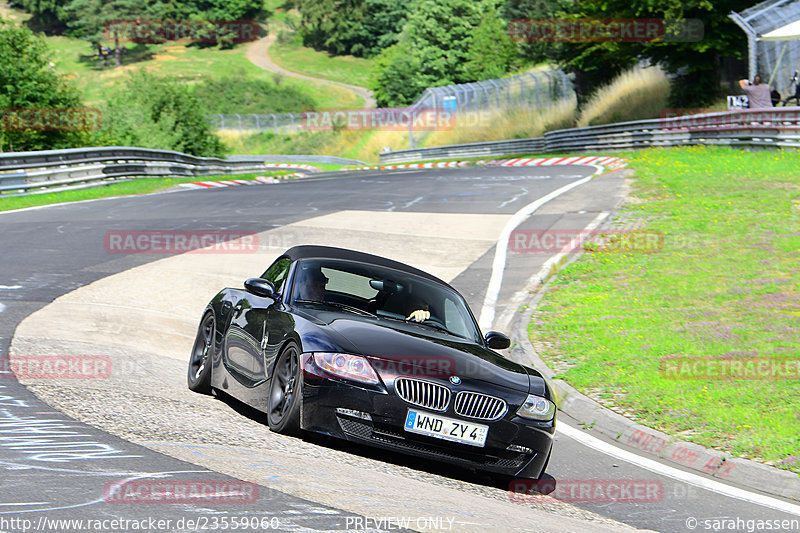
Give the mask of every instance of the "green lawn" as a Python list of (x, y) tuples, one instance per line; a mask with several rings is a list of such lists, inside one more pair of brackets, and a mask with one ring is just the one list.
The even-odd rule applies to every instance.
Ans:
[(259, 174), (245, 174), (225, 176), (210, 176), (187, 178), (139, 178), (117, 183), (90, 188), (49, 193), (34, 194), (26, 196), (6, 197), (0, 196), (0, 211), (4, 211), (52, 204), (121, 196), (146, 194), (171, 188), (181, 183), (238, 179), (245, 180), (251, 180), (258, 176), (278, 176), (293, 173), (293, 171), (266, 171)]
[(719, 376), (670, 376), (665, 365), (688, 358), (718, 363), (761, 358), (795, 366), (800, 358), (800, 219), (800, 152), (789, 150), (750, 152), (725, 148), (699, 147), (675, 149), (650, 149), (625, 155), (636, 172), (633, 201), (624, 208), (622, 219), (646, 221), (645, 233), (658, 235), (663, 247), (656, 252), (613, 246), (596, 246), (557, 276), (528, 327), (532, 340), (540, 343), (542, 357), (571, 385), (631, 414), (639, 422), (691, 441), (800, 472), (800, 378), (730, 379)]
[[(45, 38), (52, 51), (57, 71), (64, 74), (81, 92), (88, 105), (97, 105), (104, 101), (110, 88), (125, 76), (130, 70), (143, 69), (160, 75), (182, 78), (189, 83), (206, 78), (236, 75), (274, 80), (273, 74), (256, 67), (246, 57), (246, 43), (229, 50), (213, 48), (200, 48), (177, 43), (154, 45), (143, 45), (131, 49), (131, 53), (123, 57), (123, 65), (118, 68), (99, 66), (97, 60), (87, 58), (93, 52), (86, 41), (56, 36)], [(294, 87), (313, 98), (319, 108), (355, 107), (364, 103), (349, 91), (326, 84), (292, 79), (285, 76), (280, 78), (280, 83)], [(108, 62), (113, 65), (113, 59)]]
[(285, 41), (280, 39), (273, 44), (269, 51), (271, 59), (285, 69), (318, 78), (327, 79), (363, 87), (367, 87), (373, 62), (368, 59), (351, 56), (333, 56), (327, 53), (304, 47), (298, 34), (293, 34), (290, 39)]

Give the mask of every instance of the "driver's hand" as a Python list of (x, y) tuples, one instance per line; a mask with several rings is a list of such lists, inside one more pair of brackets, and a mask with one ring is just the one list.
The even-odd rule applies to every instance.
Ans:
[(431, 315), (429, 311), (423, 310), (415, 310), (408, 316), (406, 320), (413, 320), (417, 322), (422, 322), (429, 319)]

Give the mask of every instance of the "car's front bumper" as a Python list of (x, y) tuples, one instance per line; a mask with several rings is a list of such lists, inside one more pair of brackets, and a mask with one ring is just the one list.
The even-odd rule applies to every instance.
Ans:
[[(346, 381), (332, 379), (307, 366), (304, 375), (301, 425), (302, 429), (402, 453), (512, 477), (537, 478), (541, 475), (551, 449), (556, 422), (535, 422), (526, 420), (509, 413), (499, 420), (490, 422), (463, 419), (451, 411), (438, 414), (448, 417), (488, 425), (489, 429), (485, 445), (480, 447), (448, 441), (405, 431), (404, 424), (409, 409), (420, 409), (404, 402), (393, 393), (386, 391), (383, 387), (363, 388)], [(369, 415), (369, 419), (353, 414), (340, 413), (337, 409), (351, 410)]]

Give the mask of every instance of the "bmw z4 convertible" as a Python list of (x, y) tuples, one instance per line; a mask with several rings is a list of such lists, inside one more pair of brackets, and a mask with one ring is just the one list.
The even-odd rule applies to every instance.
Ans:
[(246, 280), (243, 289), (227, 288), (217, 294), (204, 311), (189, 362), (188, 387), (200, 394), (220, 390), (266, 414), (267, 425), (276, 432), (294, 434), (308, 431), (504, 476), (539, 479), (547, 467), (554, 435), (556, 407), (551, 389), (538, 371), (515, 363), (494, 351), (509, 348), (509, 338), (492, 330), (483, 336), (464, 298), (450, 285), (429, 274), (399, 262), (356, 251), (320, 246), (295, 246), (284, 253), (259, 277)]

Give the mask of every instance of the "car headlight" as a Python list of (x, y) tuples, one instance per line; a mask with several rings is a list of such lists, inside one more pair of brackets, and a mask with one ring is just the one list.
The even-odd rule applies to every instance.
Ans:
[(536, 395), (528, 395), (522, 406), (517, 410), (517, 414), (522, 417), (541, 421), (548, 421), (554, 418), (556, 408), (555, 404), (547, 399)]
[(335, 376), (368, 384), (379, 384), (380, 382), (378, 377), (366, 358), (360, 356), (338, 353), (316, 352), (313, 354), (315, 363), (321, 369)]

